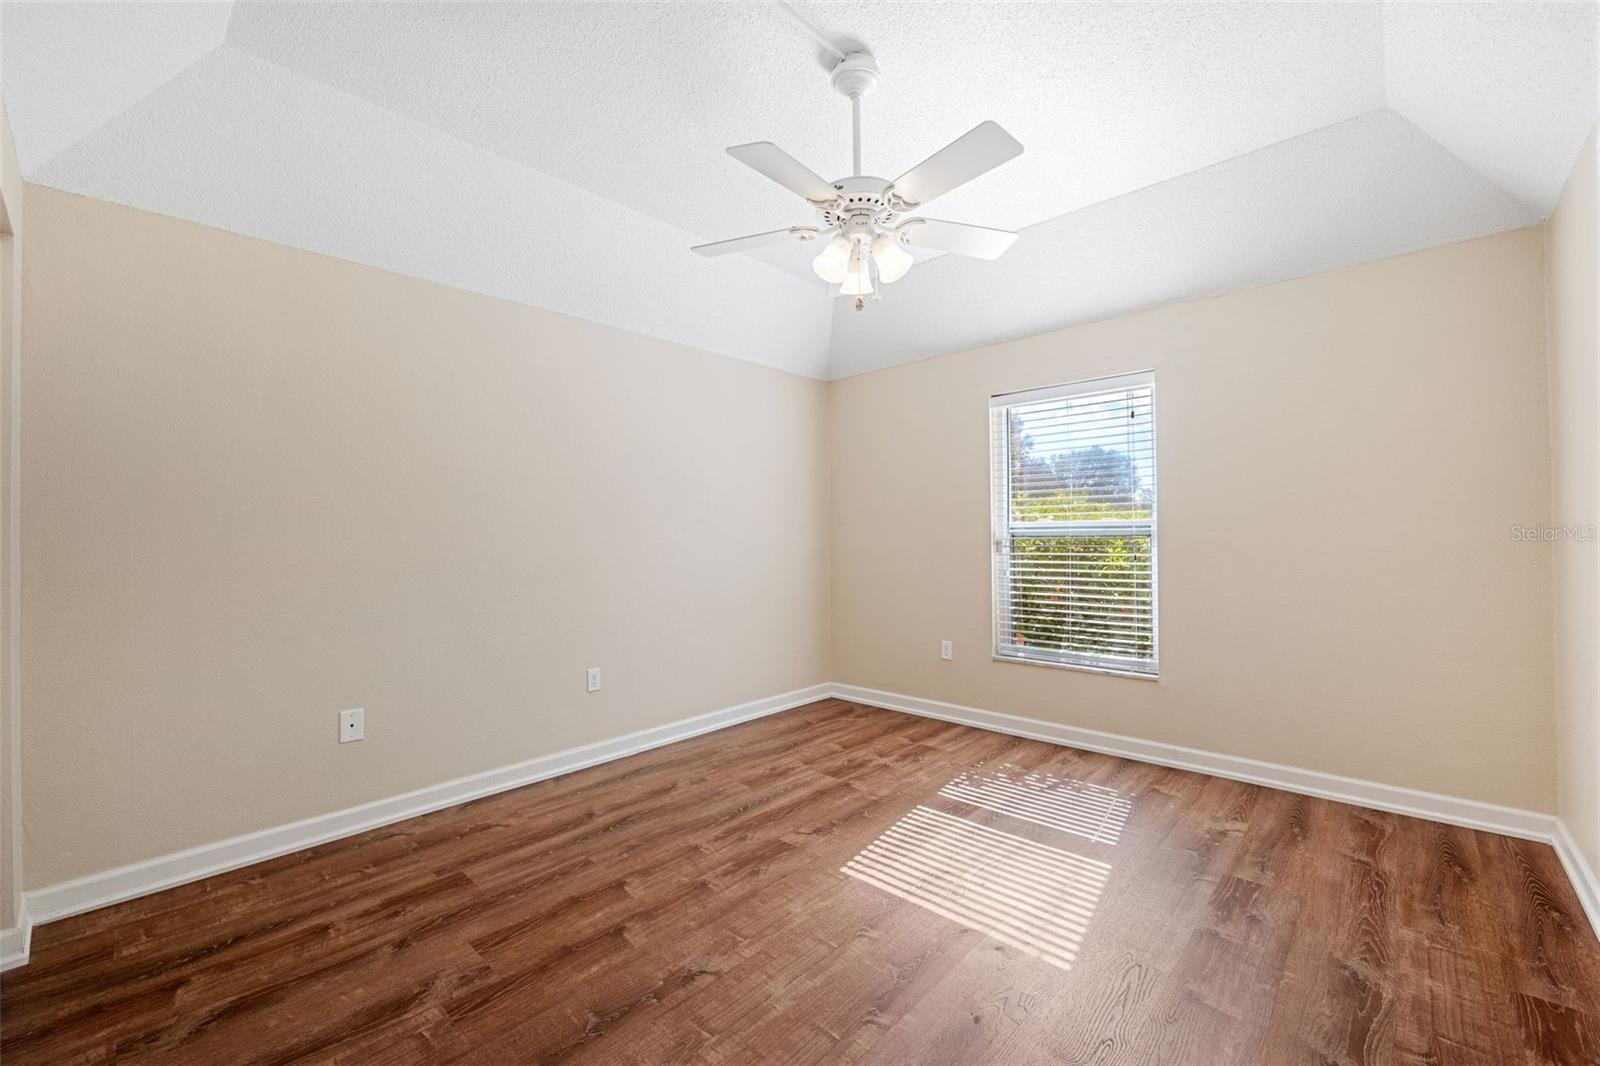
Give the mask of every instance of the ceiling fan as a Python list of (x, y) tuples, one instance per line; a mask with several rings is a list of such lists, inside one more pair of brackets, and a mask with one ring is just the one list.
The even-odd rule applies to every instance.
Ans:
[(828, 182), (771, 142), (761, 141), (727, 148), (729, 154), (801, 197), (817, 211), (821, 224), (786, 228), (693, 247), (701, 255), (716, 256), (794, 240), (823, 242), (822, 251), (813, 259), (813, 269), (834, 294), (853, 297), (856, 310), (863, 310), (867, 296), (880, 300), (882, 287), (903, 277), (915, 262), (904, 246), (916, 246), (988, 260), (999, 258), (1019, 236), (1014, 232), (917, 216), (907, 217), (931, 201), (1019, 155), (1023, 146), (992, 120), (984, 122), (892, 181), (861, 174), (861, 98), (877, 86), (881, 74), (870, 53), (850, 52), (839, 61), (830, 75), (834, 88), (852, 100), (853, 175)]

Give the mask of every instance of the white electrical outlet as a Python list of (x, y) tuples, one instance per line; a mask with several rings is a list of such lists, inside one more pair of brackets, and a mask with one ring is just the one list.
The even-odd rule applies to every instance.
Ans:
[(586, 690), (591, 693), (600, 690), (601, 686), (601, 670), (597, 667), (587, 669), (586, 678)]
[(364, 739), (364, 709), (359, 708), (341, 711), (339, 715), (339, 743), (345, 743)]
[(940, 643), (940, 659), (949, 661), (953, 659), (953, 642), (949, 640), (942, 640)]

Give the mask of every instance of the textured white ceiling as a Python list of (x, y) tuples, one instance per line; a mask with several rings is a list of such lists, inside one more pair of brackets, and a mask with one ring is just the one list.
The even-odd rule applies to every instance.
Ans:
[(1441, 3), (1392, 3), (1385, 5), (1385, 84), (1387, 103), (1487, 177), (1545, 215), (1553, 209), (1582, 142), (1596, 118), (1595, 6), (1589, 2), (1551, 4)]
[[(730, 256), (685, 272), (690, 234), (563, 181), (293, 73), (233, 47), (223, 46), (36, 171), (35, 180), (75, 192), (561, 312), (815, 376), (825, 375), (829, 325), (812, 287), (776, 270)], [(254, 113), (265, 117), (244, 123), (239, 116)]]
[[(849, 174), (849, 103), (830, 88), (814, 47), (784, 15), (762, 4), (489, 4), (463, 18), (458, 7), (352, 3), (239, 5), (228, 41), (287, 67), (712, 239), (811, 220), (801, 203), (723, 154), (726, 145), (772, 139), (827, 178)], [(885, 71), (884, 86), (864, 104), (865, 167), (890, 179), (985, 119), (997, 119), (1028, 147), (1022, 158), (938, 203), (942, 214), (1015, 229), (1383, 105), (1380, 8), (1325, 6), (904, 4), (874, 2), (806, 5), (821, 27), (867, 40)]]
[(1383, 232), (1385, 254), (1397, 254), (1534, 223), (1541, 216), (1467, 166), (1392, 110), (1380, 109), (1029, 228), (1003, 259), (988, 263), (948, 255), (920, 267), (887, 290), (884, 300), (859, 313), (836, 300), (832, 369), (835, 376), (846, 376), (945, 352), (1055, 329), (1176, 299), (1190, 298), (1327, 270), (1372, 258), (1373, 232)]
[(233, 5), (225, 3), (7, 3), (0, 7), (0, 72), (19, 157), (32, 165), (42, 162), (84, 137), (222, 43)]
[[(818, 48), (771, 3), (445, 4), (430, 3), (22, 4), (0, 5), (5, 90), (25, 177), (58, 187), (517, 300), (805, 373), (837, 375), (1250, 281), (1266, 281), (1535, 222), (1548, 212), (1595, 117), (1592, 3), (940, 4), (860, 2), (798, 4), (832, 38), (868, 44), (886, 72), (883, 88), (866, 102), (865, 169), (890, 178), (985, 118), (997, 119), (1026, 145), (1025, 155), (938, 202), (935, 216), (1027, 230), (1005, 260), (980, 265), (945, 256), (919, 266), (865, 314), (837, 313), (809, 272), (809, 250), (799, 245), (718, 261), (688, 255), (687, 245), (810, 220), (801, 204), (724, 154), (725, 145), (770, 138), (830, 178), (848, 169), (848, 105), (830, 90)], [(1249, 239), (1217, 239), (1225, 223)]]

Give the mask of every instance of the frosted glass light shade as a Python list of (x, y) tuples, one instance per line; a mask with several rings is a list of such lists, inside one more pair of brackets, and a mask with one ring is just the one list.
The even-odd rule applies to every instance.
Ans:
[(838, 285), (845, 281), (852, 249), (852, 243), (842, 236), (835, 236), (813, 260), (812, 264), (814, 273), (828, 284)]
[(885, 284), (893, 283), (903, 277), (909, 270), (915, 261), (900, 245), (898, 240), (890, 235), (880, 235), (873, 241), (872, 254), (877, 264), (879, 280)]

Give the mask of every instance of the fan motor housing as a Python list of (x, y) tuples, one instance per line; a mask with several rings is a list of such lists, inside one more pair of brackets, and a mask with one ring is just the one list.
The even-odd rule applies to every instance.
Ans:
[(835, 180), (831, 184), (839, 194), (841, 202), (839, 208), (819, 210), (819, 215), (827, 229), (838, 227), (850, 218), (866, 215), (876, 222), (886, 225), (891, 224), (898, 214), (891, 209), (889, 193), (890, 182), (884, 179), (870, 176), (853, 176)]

